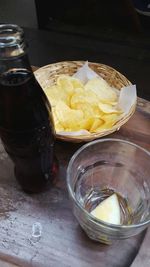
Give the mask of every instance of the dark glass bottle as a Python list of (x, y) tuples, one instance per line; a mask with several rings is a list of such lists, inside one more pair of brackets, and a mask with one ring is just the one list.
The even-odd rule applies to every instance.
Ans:
[(23, 190), (27, 192), (38, 192), (44, 189), (48, 182), (53, 179), (53, 175), (54, 163), (53, 159), (54, 149), (54, 131), (53, 122), (50, 105), (43, 91), (35, 78), (30, 65), (26, 51), (26, 46), (24, 40), (23, 30), (16, 25), (4, 24), (0, 26), (0, 136), (6, 151), (14, 163), (15, 169), (15, 175)]

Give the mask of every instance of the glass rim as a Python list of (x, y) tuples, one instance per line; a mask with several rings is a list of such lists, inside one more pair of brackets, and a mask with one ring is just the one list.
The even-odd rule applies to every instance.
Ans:
[(130, 145), (139, 149), (145, 153), (150, 157), (150, 152), (144, 148), (132, 142), (126, 140), (114, 138), (103, 138), (105, 139), (100, 139), (92, 141), (84, 145), (75, 152), (71, 158), (68, 165), (67, 170), (67, 186), (69, 194), (72, 199), (78, 207), (78, 208), (82, 210), (82, 212), (89, 218), (87, 219), (91, 221), (94, 223), (98, 226), (101, 226), (111, 230), (129, 230), (137, 228), (141, 228), (142, 226), (146, 226), (150, 223), (150, 219), (146, 221), (141, 222), (137, 224), (125, 225), (121, 225), (111, 224), (98, 219), (92, 215), (82, 207), (79, 202), (76, 198), (74, 192), (71, 187), (70, 182), (70, 176), (71, 178), (70, 172), (71, 166), (72, 166), (74, 161), (80, 153), (88, 147), (97, 143), (109, 142), (111, 141), (116, 142), (120, 142)]

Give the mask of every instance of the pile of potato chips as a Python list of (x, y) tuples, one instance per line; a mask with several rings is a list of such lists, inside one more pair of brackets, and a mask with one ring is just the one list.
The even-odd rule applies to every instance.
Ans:
[(51, 104), (54, 120), (55, 128), (56, 132), (71, 132), (83, 130), (87, 130), (91, 133), (97, 133), (103, 130), (111, 129), (118, 119), (122, 111), (118, 106), (118, 94), (116, 89), (111, 88), (108, 84), (104, 79), (100, 77), (94, 78), (90, 80), (84, 85), (79, 79), (66, 75), (60, 75), (57, 80), (55, 85), (46, 88), (45, 92)]

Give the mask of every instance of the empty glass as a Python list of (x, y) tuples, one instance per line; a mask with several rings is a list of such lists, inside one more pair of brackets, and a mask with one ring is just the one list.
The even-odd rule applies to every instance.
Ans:
[[(69, 163), (67, 171), (67, 184), (69, 193), (73, 206), (73, 212), (81, 226), (90, 238), (105, 243), (112, 243), (112, 240), (128, 238), (139, 233), (147, 227), (150, 223), (150, 153), (136, 144), (118, 139), (103, 139), (91, 142), (83, 146), (74, 154)], [(114, 192), (118, 193), (121, 215), (121, 224), (119, 225), (111, 224), (98, 219), (91, 215), (90, 211), (100, 203), (102, 199), (104, 199)]]

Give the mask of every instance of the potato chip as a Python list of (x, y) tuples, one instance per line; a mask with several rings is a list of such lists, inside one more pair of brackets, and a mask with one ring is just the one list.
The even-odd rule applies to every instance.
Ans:
[(82, 82), (78, 79), (65, 75), (60, 75), (57, 80), (57, 85), (59, 86), (70, 95), (72, 95), (75, 89), (78, 88), (83, 88), (84, 86)]
[(100, 78), (95, 78), (90, 80), (86, 83), (85, 88), (85, 90), (94, 92), (101, 102), (106, 103), (111, 102), (115, 102), (117, 99), (117, 95), (113, 89), (111, 89), (111, 88), (104, 79)]
[(114, 124), (118, 121), (119, 117), (118, 114), (106, 114), (102, 116), (102, 121), (103, 119), (104, 123), (94, 131), (99, 132), (101, 132), (99, 131), (106, 130), (112, 128)]
[(87, 92), (83, 92), (81, 93), (77, 93), (72, 96), (70, 103), (70, 107), (74, 109), (82, 110), (85, 114), (86, 111), (86, 118), (87, 116), (91, 117), (92, 116), (94, 118), (100, 118), (102, 114), (98, 106), (98, 102), (99, 103), (97, 98), (94, 94), (90, 92), (89, 95)]
[[(78, 104), (78, 108), (83, 111), (85, 122), (86, 120), (86, 130), (90, 130), (94, 122), (94, 121), (98, 116), (96, 115), (94, 110), (92, 106), (88, 103), (80, 103), (82, 104)], [(99, 116), (100, 118), (100, 115)]]
[(108, 85), (106, 81), (101, 78), (94, 78), (88, 81), (84, 87), (82, 82), (76, 78), (65, 75), (60, 75), (57, 80), (56, 85), (46, 88), (45, 92), (52, 106), (52, 110), (54, 118), (54, 122), (56, 131), (57, 132), (65, 131), (72, 132), (83, 130), (87, 130), (92, 133), (95, 133), (112, 128), (112, 127), (116, 122), (119, 118), (121, 111), (117, 106), (117, 93)]
[(84, 88), (80, 87), (77, 87), (76, 89), (75, 87), (74, 94), (81, 94), (85, 92)]
[(70, 76), (70, 80), (74, 88), (74, 89), (79, 88), (84, 88), (84, 86), (82, 82), (78, 79), (71, 77)]
[(87, 126), (89, 125), (87, 121), (83, 120), (82, 124), (80, 125), (84, 127), (67, 128), (65, 128), (65, 132), (74, 132), (86, 130), (88, 133), (89, 131), (90, 130), (86, 128), (91, 128)]
[(92, 106), (97, 106), (99, 102), (98, 98), (97, 98), (96, 94), (95, 94), (92, 92), (82, 91), (84, 92), (77, 92), (74, 94), (73, 95), (71, 99), (71, 107), (76, 108), (76, 104), (81, 103), (87, 103), (91, 105)]
[(51, 104), (51, 106), (56, 106), (57, 102), (59, 101), (57, 100), (61, 100), (67, 104), (71, 103), (70, 102), (70, 97), (65, 91), (61, 89), (61, 87), (54, 85), (53, 86), (46, 88), (45, 92)]
[(60, 124), (62, 123), (57, 122), (59, 123), (54, 123), (55, 128), (56, 132), (58, 132), (65, 131), (64, 127)]
[(102, 117), (102, 119), (106, 122), (110, 122), (115, 123), (118, 119), (119, 118), (118, 114), (104, 114)]
[(58, 119), (62, 126), (66, 129), (66, 128), (72, 130), (72, 131), (76, 131), (82, 129), (87, 129), (88, 126), (89, 128), (89, 121), (84, 118), (84, 115), (82, 111), (80, 110), (76, 110), (72, 109), (63, 102), (59, 100), (55, 108), (56, 114)]
[(74, 92), (74, 88), (72, 83), (70, 77), (69, 77), (65, 75), (60, 75), (57, 80), (57, 84), (60, 88), (61, 87), (62, 90), (67, 93), (67, 95), (71, 97)]
[(101, 112), (102, 110), (102, 112), (107, 114), (112, 113), (119, 113), (117, 114), (121, 113), (123, 112), (119, 109), (120, 108), (114, 107), (111, 105), (107, 103), (107, 105), (105, 102), (105, 104), (101, 102), (98, 104), (98, 106)]
[(60, 122), (57, 116), (55, 108), (56, 107), (52, 108), (53, 116), (54, 120), (54, 124), (56, 132), (64, 131), (65, 130), (61, 123)]
[(90, 132), (95, 132), (97, 128), (98, 128), (104, 124), (104, 121), (101, 119), (96, 118), (93, 123), (90, 129)]
[[(108, 104), (112, 105), (113, 106), (117, 106), (118, 102), (116, 101), (112, 101), (114, 102), (110, 101)], [(107, 104), (108, 103), (106, 103), (106, 104)]]

